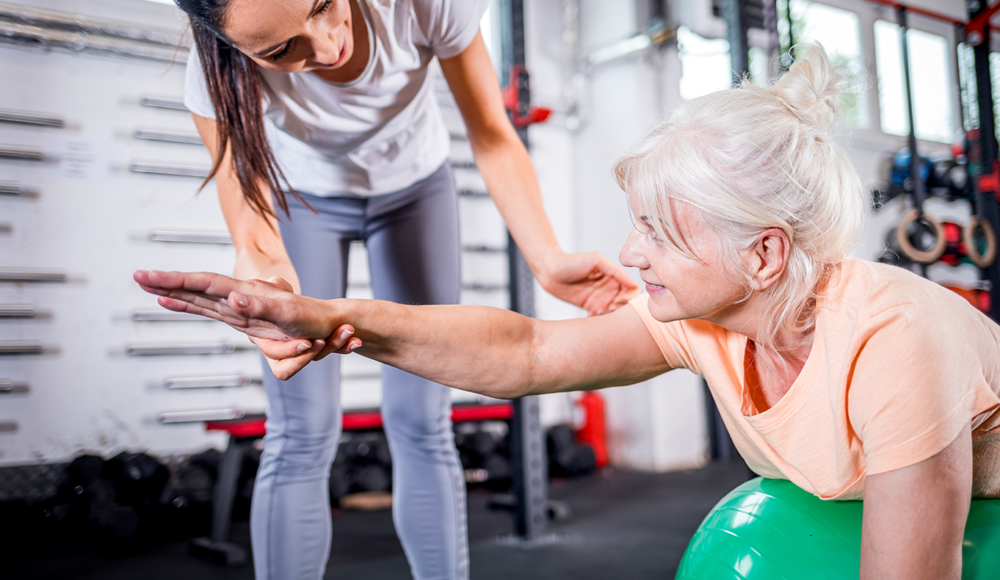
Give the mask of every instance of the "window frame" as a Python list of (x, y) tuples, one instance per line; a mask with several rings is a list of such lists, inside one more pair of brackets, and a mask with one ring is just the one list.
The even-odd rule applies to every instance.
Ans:
[[(858, 15), (863, 53), (865, 58), (866, 73), (871, 83), (866, 93), (866, 98), (870, 122), (868, 128), (863, 129), (855, 127), (850, 128), (852, 140), (856, 144), (882, 150), (900, 146), (900, 140), (907, 139), (906, 135), (901, 136), (883, 132), (881, 122), (881, 109), (879, 101), (878, 78), (875, 49), (875, 22), (882, 19), (896, 24), (896, 13), (894, 9), (860, 0), (809, 0), (809, 1), (852, 12)], [(908, 28), (925, 32), (943, 37), (948, 44), (949, 53), (947, 77), (952, 88), (949, 92), (954, 126), (962, 129), (963, 123), (959, 98), (959, 80), (957, 66), (957, 41), (954, 26), (911, 12), (907, 14)], [(918, 147), (925, 151), (952, 144), (918, 138)]]

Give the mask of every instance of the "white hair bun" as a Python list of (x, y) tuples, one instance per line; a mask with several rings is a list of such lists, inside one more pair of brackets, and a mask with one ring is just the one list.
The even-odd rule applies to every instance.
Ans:
[(818, 44), (808, 44), (797, 47), (795, 52), (798, 57), (787, 72), (779, 79), (770, 92), (779, 99), (803, 122), (825, 132), (830, 129), (836, 118), (845, 84), (845, 80), (832, 65), (825, 50)]

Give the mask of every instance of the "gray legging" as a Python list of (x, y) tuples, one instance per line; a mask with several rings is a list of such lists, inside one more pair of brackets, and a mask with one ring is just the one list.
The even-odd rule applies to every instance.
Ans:
[[(281, 232), (305, 295), (326, 299), (344, 297), (350, 241), (363, 239), (368, 249), (375, 298), (409, 304), (453, 304), (459, 302), (460, 260), (456, 190), (450, 168), (447, 163), (429, 177), (400, 192), (365, 199), (304, 196), (318, 215), (290, 198), (291, 220), (282, 222)], [(332, 538), (327, 480), (341, 434), (339, 355), (310, 364), (289, 381), (279, 382), (265, 365), (264, 382), (269, 404), (265, 442), (252, 503), (251, 532), (257, 580), (312, 580), (323, 578)], [(468, 548), (464, 481), (451, 429), (449, 388), (387, 366), (383, 372), (383, 419), (393, 461), (393, 519), (414, 576), (419, 580), (468, 578)]]

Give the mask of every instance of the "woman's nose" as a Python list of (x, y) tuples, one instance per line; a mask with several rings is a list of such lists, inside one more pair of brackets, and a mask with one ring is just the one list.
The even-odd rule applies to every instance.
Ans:
[(324, 65), (332, 65), (337, 61), (340, 55), (340, 47), (336, 40), (332, 35), (323, 34), (314, 39), (312, 44), (313, 48), (314, 57), (317, 62)]
[(636, 267), (641, 269), (647, 267), (648, 263), (639, 248), (640, 244), (641, 234), (633, 227), (622, 249), (619, 256), (620, 263), (625, 267)]

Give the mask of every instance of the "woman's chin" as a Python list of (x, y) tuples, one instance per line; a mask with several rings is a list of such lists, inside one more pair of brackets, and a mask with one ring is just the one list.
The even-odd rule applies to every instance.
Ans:
[(652, 317), (659, 322), (665, 323), (688, 318), (680, 309), (673, 298), (668, 292), (651, 294), (648, 303), (648, 309)]

